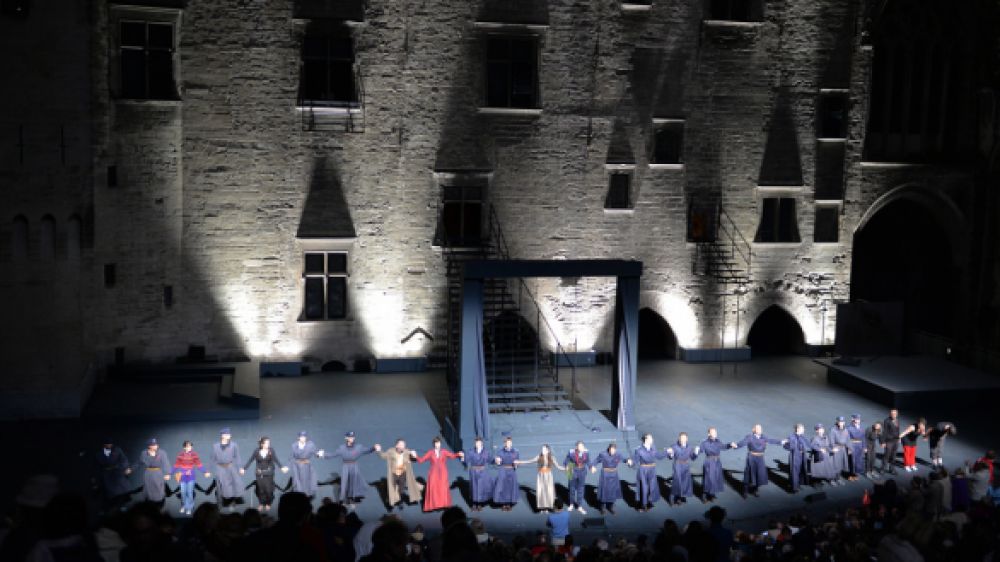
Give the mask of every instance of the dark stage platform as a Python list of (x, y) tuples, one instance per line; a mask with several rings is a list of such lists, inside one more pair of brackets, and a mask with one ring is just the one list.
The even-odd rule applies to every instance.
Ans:
[(943, 402), (960, 403), (970, 406), (986, 405), (1000, 388), (1000, 377), (965, 367), (939, 357), (927, 356), (882, 356), (860, 358), (856, 364), (840, 363), (831, 359), (816, 359), (817, 363), (826, 367), (829, 382), (882, 404), (902, 409), (920, 409), (938, 406)]

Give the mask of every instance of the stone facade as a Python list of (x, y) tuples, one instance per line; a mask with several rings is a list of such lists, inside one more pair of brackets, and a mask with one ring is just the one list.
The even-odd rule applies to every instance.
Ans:
[[(0, 18), (0, 36), (16, 37), (25, 50), (3, 54), (8, 74), (26, 77), (16, 92), (7, 88), (0, 175), (4, 202), (1, 292), (11, 304), (3, 325), (22, 327), (3, 342), (2, 353), (19, 367), (7, 386), (21, 388), (59, 373), (60, 384), (76, 385), (86, 365), (125, 361), (169, 361), (196, 345), (221, 358), (300, 358), (317, 365), (328, 361), (425, 355), (436, 345), (426, 337), (406, 338), (419, 327), (439, 340), (446, 336), (446, 257), (436, 245), (442, 202), (440, 172), (488, 179), (487, 193), (515, 258), (625, 258), (643, 261), (642, 302), (669, 322), (683, 349), (743, 346), (754, 318), (775, 303), (796, 318), (809, 345), (831, 344), (836, 324), (835, 303), (849, 300), (853, 233), (870, 210), (911, 185), (933, 190), (966, 220), (966, 288), (962, 314), (997, 305), (998, 209), (995, 182), (996, 75), (977, 73), (977, 121), (986, 124), (966, 161), (935, 165), (867, 163), (864, 152), (873, 50), (863, 39), (872, 13), (862, 2), (759, 1), (752, 22), (713, 21), (705, 1), (656, 0), (649, 9), (624, 9), (620, 2), (561, 0), (375, 0), (335, 3), (283, 0), (194, 0), (125, 6), (101, 0), (56, 13), (36, 2), (27, 18)], [(794, 197), (800, 243), (753, 243), (752, 281), (738, 299), (695, 266), (699, 247), (688, 241), (688, 206), (717, 200), (747, 241), (755, 238), (764, 196)], [(303, 36), (325, 26), (340, 27), (354, 39), (361, 107), (347, 119), (297, 109)], [(118, 78), (118, 21), (132, 18), (175, 23), (177, 100), (122, 100)], [(539, 111), (483, 112), (485, 39), (491, 33), (528, 34), (539, 40)], [(610, 327), (614, 288), (599, 280), (531, 282), (558, 337), (569, 348), (601, 348)], [(838, 243), (813, 241), (818, 161), (817, 114), (821, 96), (844, 92), (850, 101), (843, 161), (843, 195), (829, 202), (839, 210)], [(348, 315), (344, 320), (303, 321), (303, 252), (313, 249), (348, 251)], [(656, 118), (683, 119), (683, 166), (650, 166)], [(606, 212), (609, 163), (624, 164), (633, 173), (630, 211)], [(56, 259), (46, 263), (36, 250), (41, 218), (50, 213), (56, 220)], [(23, 263), (14, 261), (12, 220), (27, 217), (31, 252)], [(82, 219), (81, 258), (66, 260), (67, 220)], [(978, 349), (997, 348), (996, 339), (978, 338)], [(106, 286), (104, 275), (114, 263), (114, 286)], [(61, 160), (57, 133), (65, 136), (65, 161)], [(333, 24), (316, 15), (351, 19)]]

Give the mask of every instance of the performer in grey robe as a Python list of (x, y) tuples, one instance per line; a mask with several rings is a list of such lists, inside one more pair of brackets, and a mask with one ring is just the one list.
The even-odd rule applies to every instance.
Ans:
[(147, 441), (147, 448), (141, 454), (135, 465), (137, 470), (141, 473), (143, 482), (143, 491), (145, 500), (157, 503), (162, 505), (165, 500), (165, 482), (171, 478), (171, 466), (166, 454), (159, 449), (157, 439), (152, 438)]
[(312, 467), (312, 458), (325, 458), (325, 451), (317, 448), (314, 442), (308, 439), (307, 431), (300, 431), (297, 440), (291, 445), (291, 456), (288, 463), (291, 473), (294, 491), (303, 493), (310, 497), (316, 496), (318, 479), (316, 472)]
[(636, 476), (637, 492), (639, 506), (638, 511), (642, 512), (649, 511), (661, 497), (656, 476), (656, 462), (667, 457), (667, 450), (657, 451), (654, 447), (652, 434), (643, 434), (642, 439), (643, 443), (633, 451), (631, 460), (637, 468)]
[(764, 455), (768, 444), (779, 445), (784, 445), (787, 441), (770, 438), (763, 434), (761, 424), (754, 424), (751, 432), (738, 442), (731, 442), (730, 448), (735, 449), (743, 447), (747, 447), (747, 454), (744, 472), (744, 485), (743, 498), (748, 493), (757, 497), (760, 487), (769, 483)]
[(847, 428), (850, 440), (849, 445), (850, 454), (849, 473), (848, 479), (853, 481), (858, 479), (860, 474), (864, 472), (865, 464), (865, 460), (864, 456), (865, 450), (865, 430), (861, 424), (861, 418), (860, 414), (852, 414), (850, 423)]
[(810, 468), (810, 477), (813, 481), (820, 480), (828, 481), (832, 485), (840, 485), (839, 472), (834, 462), (832, 451), (832, 441), (825, 433), (825, 429), (822, 424), (815, 425), (815, 434), (810, 443), (812, 454), (812, 460)]
[(240, 474), (240, 470), (243, 466), (238, 446), (232, 439), (230, 428), (226, 427), (220, 431), (220, 441), (212, 445), (211, 463), (215, 466), (216, 492), (220, 506), (227, 508), (231, 511), (233, 504), (242, 503), (243, 483)]
[(834, 427), (830, 430), (829, 435), (832, 445), (833, 462), (838, 472), (837, 479), (839, 484), (843, 477), (843, 474), (849, 470), (849, 459), (848, 454), (850, 443), (850, 436), (845, 426), (845, 416), (838, 416)]
[(693, 481), (690, 470), (690, 461), (696, 459), (700, 452), (698, 445), (693, 447), (688, 444), (688, 434), (681, 432), (676, 443), (665, 450), (668, 456), (673, 462), (673, 471), (671, 488), (669, 501), (674, 505), (679, 505), (686, 502), (686, 497), (693, 495)]
[(468, 467), (470, 484), (471, 506), (472, 511), (481, 511), (483, 506), (492, 500), (494, 483), (493, 477), (487, 469), (493, 458), (485, 448), (482, 438), (477, 436), (474, 442), (474, 447), (464, 452), (463, 463)]
[(345, 503), (349, 509), (353, 509), (356, 503), (360, 502), (366, 494), (368, 487), (363, 478), (357, 463), (361, 456), (382, 450), (379, 444), (369, 447), (356, 443), (356, 433), (349, 430), (345, 435), (345, 441), (329, 458), (341, 457), (342, 461), (340, 497), (341, 502)]
[(789, 473), (792, 490), (792, 493), (798, 493), (801, 484), (808, 481), (807, 459), (811, 452), (811, 443), (809, 439), (804, 436), (804, 428), (803, 424), (795, 424), (793, 432), (786, 441), (784, 448), (789, 451)]
[(714, 502), (716, 496), (724, 490), (724, 475), (721, 463), (721, 452), (727, 448), (727, 444), (723, 443), (718, 437), (716, 428), (710, 426), (706, 439), (699, 445), (701, 453), (705, 455), (703, 466), (703, 490), (702, 503)]
[(95, 455), (96, 474), (93, 481), (101, 493), (102, 501), (102, 508), (107, 511), (119, 508), (127, 501), (131, 490), (127, 475), (130, 468), (128, 460), (122, 449), (114, 444), (113, 440), (109, 437), (104, 439), (103, 446)]

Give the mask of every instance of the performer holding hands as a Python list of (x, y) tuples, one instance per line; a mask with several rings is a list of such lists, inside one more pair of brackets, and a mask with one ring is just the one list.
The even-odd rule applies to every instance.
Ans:
[(496, 481), (493, 499), (494, 503), (501, 505), (502, 511), (511, 511), (514, 505), (519, 501), (519, 490), (517, 482), (516, 467), (519, 456), (518, 450), (513, 448), (511, 436), (507, 435), (504, 439), (504, 446), (497, 454), (495, 461), (500, 468), (499, 475)]
[[(141, 454), (135, 465), (135, 469), (141, 471), (143, 483), (143, 491), (146, 501), (154, 502), (162, 506), (165, 500), (165, 481), (169, 481), (171, 467), (166, 454), (160, 449), (156, 438), (152, 438), (147, 441), (147, 448)], [(131, 468), (125, 474), (131, 473)]]
[(717, 496), (724, 488), (724, 479), (720, 456), (720, 454), (728, 446), (719, 440), (716, 428), (710, 427), (706, 438), (699, 446), (701, 451), (705, 456), (703, 467), (703, 490), (702, 503), (713, 502)]
[(768, 444), (783, 445), (788, 441), (770, 438), (763, 434), (761, 424), (754, 424), (751, 432), (738, 442), (731, 443), (729, 447), (734, 449), (744, 447), (748, 448), (744, 472), (744, 481), (745, 489), (742, 495), (746, 497), (747, 493), (757, 496), (760, 487), (768, 484), (768, 475), (764, 455)]
[[(274, 453), (268, 437), (261, 437), (258, 443), (258, 447), (251, 455), (247, 462), (241, 470), (242, 475), (251, 464), (255, 464), (255, 493), (259, 502), (258, 511), (270, 511), (274, 498), (275, 483), (274, 479), (276, 466), (283, 473), (287, 473), (289, 468), (282, 465)], [(315, 490), (315, 476), (313, 482)]]
[(551, 451), (549, 445), (543, 443), (540, 453), (531, 459), (519, 460), (514, 461), (516, 465), (537, 463), (538, 469), (536, 481), (536, 506), (539, 511), (546, 512), (550, 511), (553, 507), (555, 499), (554, 479), (552, 473), (552, 467), (565, 471), (565, 467), (559, 465)]
[(689, 463), (697, 457), (700, 451), (698, 446), (691, 447), (688, 443), (688, 436), (685, 432), (681, 432), (676, 443), (665, 449), (668, 458), (673, 459), (673, 471), (672, 482), (669, 501), (674, 505), (679, 505), (686, 502), (686, 497), (693, 495), (693, 483)]
[(612, 442), (607, 448), (605, 452), (600, 453), (597, 458), (591, 466), (591, 472), (597, 472), (597, 464), (602, 466), (597, 493), (600, 506), (600, 513), (604, 514), (606, 508), (611, 514), (615, 514), (613, 505), (617, 500), (622, 499), (621, 486), (618, 470), (618, 465), (623, 462), (632, 467), (633, 459), (627, 459), (617, 452), (616, 444)]
[(340, 501), (346, 505), (348, 509), (354, 509), (356, 503), (363, 499), (367, 491), (367, 485), (361, 475), (357, 462), (361, 456), (382, 451), (379, 444), (369, 447), (356, 443), (356, 433), (348, 430), (345, 434), (345, 443), (340, 446), (329, 458), (341, 457), (342, 461), (341, 478)]
[(804, 425), (800, 423), (794, 426), (793, 432), (785, 442), (783, 446), (789, 453), (789, 475), (793, 494), (798, 493), (800, 486), (808, 480), (807, 461), (807, 456), (810, 452), (811, 448), (810, 440), (804, 434)]
[(491, 454), (485, 449), (482, 437), (477, 436), (474, 441), (474, 445), (472, 449), (464, 453), (462, 459), (469, 471), (471, 506), (472, 511), (481, 511), (483, 506), (492, 500), (494, 487), (493, 478), (487, 469), (487, 465), (491, 462)]
[(656, 462), (668, 456), (666, 450), (662, 451), (655, 450), (652, 435), (647, 433), (642, 436), (643, 444), (635, 449), (632, 456), (633, 464), (638, 465), (636, 478), (638, 491), (639, 512), (648, 511), (661, 498), (656, 477)]
[(582, 441), (577, 441), (574, 449), (568, 452), (564, 460), (570, 472), (569, 477), (569, 511), (577, 510), (582, 514), (587, 514), (583, 506), (585, 485), (587, 473), (587, 470), (592, 468), (591, 460), (588, 451)]
[[(312, 498), (317, 493), (318, 481), (317, 475), (312, 466), (312, 458), (325, 458), (325, 451), (317, 447), (314, 442), (308, 439), (307, 431), (300, 431), (295, 442), (291, 445), (291, 455), (289, 461), (293, 486), (293, 491), (303, 493)], [(273, 466), (271, 472), (273, 487)]]
[(425, 454), (416, 460), (421, 463), (430, 461), (431, 465), (428, 475), (423, 508), (425, 512), (451, 507), (450, 482), (446, 463), (447, 459), (464, 459), (464, 455), (461, 451), (457, 454), (442, 448), (442, 442), (440, 437), (435, 437), (432, 441), (432, 449), (428, 450)]
[[(193, 451), (193, 445), (191, 441), (185, 440), (182, 445), (182, 450), (177, 456), (173, 468), (174, 475), (179, 483), (182, 505), (179, 513), (191, 515), (194, 507), (194, 490), (196, 479), (195, 468), (199, 471), (203, 470), (203, 465), (197, 452)], [(210, 473), (205, 472), (206, 478), (210, 477)]]

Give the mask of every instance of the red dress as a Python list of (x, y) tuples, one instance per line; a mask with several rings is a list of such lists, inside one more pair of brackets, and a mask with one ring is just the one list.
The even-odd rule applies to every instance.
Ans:
[(431, 449), (417, 460), (421, 463), (429, 460), (431, 464), (424, 493), (424, 511), (431, 511), (451, 506), (450, 484), (446, 461), (450, 459), (456, 459), (459, 455), (440, 448), (439, 455), (435, 456), (435, 450)]

